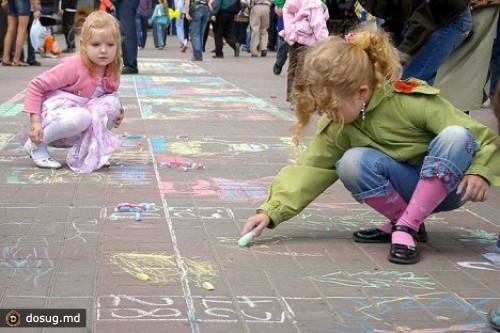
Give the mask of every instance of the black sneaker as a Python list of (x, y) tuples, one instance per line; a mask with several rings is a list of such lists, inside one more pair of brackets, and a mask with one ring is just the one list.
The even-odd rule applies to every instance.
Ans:
[(280, 75), (282, 71), (282, 67), (278, 65), (275, 63), (273, 67), (273, 73), (276, 75)]
[(240, 53), (240, 44), (238, 43), (236, 43), (234, 49), (234, 57), (239, 57)]
[(213, 55), (212, 58), (218, 58), (222, 59), (225, 57), (222, 55)]
[(266, 57), (267, 55), (267, 50), (262, 50), (261, 53), (261, 57)]
[(27, 65), (34, 66), (39, 66), (43, 65), (39, 62), (35, 60), (27, 63), (29, 64)]

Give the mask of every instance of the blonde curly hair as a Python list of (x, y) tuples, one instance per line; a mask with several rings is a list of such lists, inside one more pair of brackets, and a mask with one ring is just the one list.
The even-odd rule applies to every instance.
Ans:
[(325, 113), (331, 116), (338, 122), (343, 123), (342, 113), (338, 111), (343, 98), (353, 96), (364, 83), (372, 89), (376, 87), (383, 87), (386, 83), (400, 78), (402, 70), (398, 59), (396, 50), (392, 45), (387, 34), (381, 31), (365, 29), (351, 34), (348, 41), (338, 36), (331, 36), (317, 42), (306, 51), (301, 72), (296, 78), (293, 86), (292, 99), (295, 104), (297, 120), (291, 129), (294, 143), (299, 144), (304, 128), (308, 125), (312, 115), (316, 113), (321, 114)]

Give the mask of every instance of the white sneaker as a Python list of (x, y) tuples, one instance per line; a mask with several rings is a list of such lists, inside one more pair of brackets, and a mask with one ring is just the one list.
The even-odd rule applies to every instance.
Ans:
[[(48, 157), (36, 159), (33, 159), (34, 163), (39, 167), (42, 168), (57, 169), (62, 168), (62, 164), (59, 162), (53, 159), (52, 157), (48, 156)], [(32, 151), (36, 149), (36, 145), (33, 144), (31, 140), (28, 139), (28, 140), (23, 147), (31, 159), (32, 158)]]

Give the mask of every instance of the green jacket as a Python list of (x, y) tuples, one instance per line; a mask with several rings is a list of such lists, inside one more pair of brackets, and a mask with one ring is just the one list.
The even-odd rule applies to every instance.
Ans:
[(474, 174), (481, 175), (494, 185), (500, 185), (500, 138), (491, 130), (471, 117), (454, 107), (447, 101), (438, 95), (439, 90), (434, 88), (419, 80), (411, 79), (404, 81), (399, 81), (382, 89), (376, 89), (367, 107), (365, 121), (360, 118), (351, 123), (345, 124), (343, 129), (324, 116), (319, 120), (317, 131), (311, 143), (296, 164), (284, 167), (274, 179), (270, 187), (268, 197), (265, 203), (259, 207), (258, 212), (264, 212), (271, 218), (270, 229), (298, 214), (310, 203), (338, 179), (335, 164), (348, 149), (355, 147), (370, 147), (378, 150), (399, 161), (414, 165), (425, 156), (431, 140), (447, 126), (456, 125), (468, 128), (477, 141), (478, 150), (465, 174)]

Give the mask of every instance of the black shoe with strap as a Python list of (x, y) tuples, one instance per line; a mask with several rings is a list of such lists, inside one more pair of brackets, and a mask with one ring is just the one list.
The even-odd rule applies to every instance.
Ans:
[[(359, 230), (353, 233), (354, 241), (362, 243), (391, 243), (391, 233), (387, 233), (377, 228), (371, 228), (369, 229), (365, 229)], [(420, 226), (418, 233), (418, 242), (426, 242), (428, 238), (424, 223), (423, 222)]]
[(406, 226), (398, 225), (393, 227), (393, 232), (403, 232), (408, 234), (412, 236), (415, 242), (415, 246), (410, 246), (401, 244), (393, 243), (391, 245), (390, 252), (388, 256), (388, 261), (399, 264), (412, 264), (417, 263), (420, 259), (420, 252), (417, 245), (418, 236), (418, 232)]

